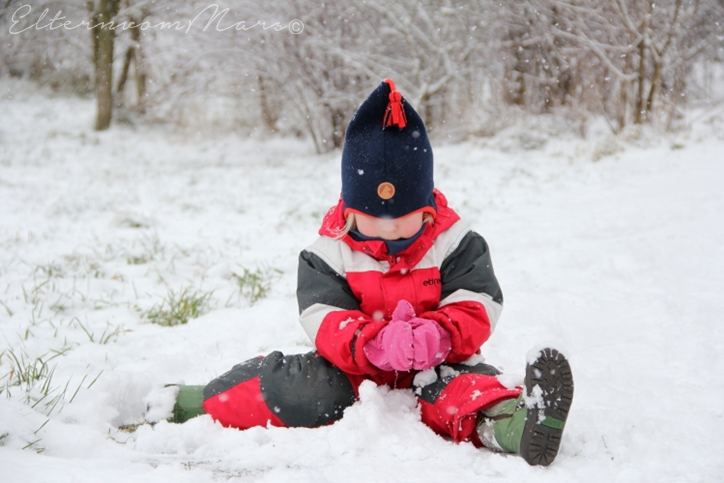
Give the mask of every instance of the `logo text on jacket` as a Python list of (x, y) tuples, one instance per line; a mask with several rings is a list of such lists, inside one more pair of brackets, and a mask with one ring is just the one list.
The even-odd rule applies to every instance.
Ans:
[(441, 279), (439, 278), (433, 278), (423, 281), (423, 286), (428, 286), (441, 284)]

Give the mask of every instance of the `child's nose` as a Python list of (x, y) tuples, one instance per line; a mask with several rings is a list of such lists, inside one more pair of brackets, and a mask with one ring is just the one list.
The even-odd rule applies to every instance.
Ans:
[(396, 227), (396, 223), (394, 220), (390, 219), (381, 219), (379, 222), (379, 230), (384, 233), (390, 233), (395, 231)]

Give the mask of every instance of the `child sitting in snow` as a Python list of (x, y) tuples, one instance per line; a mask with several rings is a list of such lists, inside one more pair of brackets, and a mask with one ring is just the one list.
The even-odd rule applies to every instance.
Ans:
[(444, 196), (433, 187), (433, 157), (423, 121), (396, 89), (392, 80), (386, 80), (364, 101), (348, 126), (342, 157), (342, 191), (340, 201), (325, 215), (318, 240), (300, 254), (297, 292), (301, 324), (315, 346), (315, 352), (286, 356), (278, 352), (246, 361), (204, 386), (180, 386), (172, 420), (178, 423), (205, 412), (225, 426), (244, 429), (256, 426), (315, 427), (335, 422), (356, 399), (361, 382), (368, 380), (398, 388), (416, 388), (423, 422), (439, 434), (494, 450), (520, 454), (530, 465), (549, 465), (557, 455), (573, 394), (572, 374), (566, 358), (554, 349), (538, 350), (527, 364), (524, 387), (507, 388), (498, 379), (499, 370), (484, 363), (466, 364), (489, 338), (502, 310), (503, 295), (495, 277), (487, 244), (482, 237), (468, 228), (448, 205)]

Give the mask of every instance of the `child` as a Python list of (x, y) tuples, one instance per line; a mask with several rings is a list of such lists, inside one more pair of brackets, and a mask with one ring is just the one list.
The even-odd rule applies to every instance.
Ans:
[(355, 402), (359, 385), (366, 380), (399, 388), (413, 388), (413, 379), (420, 371), (435, 370), (435, 381), (416, 389), (423, 422), (436, 432), (459, 442), (466, 441), (495, 450), (518, 453), (531, 465), (549, 465), (556, 456), (573, 394), (572, 374), (566, 358), (555, 349), (542, 349), (527, 364), (524, 388), (507, 388), (498, 381), (499, 371), (486, 364), (465, 365), (490, 336), (501, 313), (503, 300), (485, 240), (462, 223), (443, 195), (433, 187), (433, 155), (422, 119), (387, 79), (364, 101), (348, 126), (342, 157), (342, 192), (340, 202), (325, 215), (318, 240), (300, 254), (297, 293), (301, 323), (317, 350), (308, 354), (284, 356), (280, 351), (244, 362), (205, 386), (180, 386), (172, 421), (179, 422), (205, 412), (225, 426), (245, 429), (253, 426), (316, 427), (341, 419), (344, 409)]

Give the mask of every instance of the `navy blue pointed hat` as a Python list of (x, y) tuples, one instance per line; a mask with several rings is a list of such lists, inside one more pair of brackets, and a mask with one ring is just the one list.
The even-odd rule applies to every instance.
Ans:
[(402, 96), (391, 79), (385, 79), (358, 108), (347, 129), (342, 156), (342, 197), (345, 207), (345, 213), (356, 212), (379, 218), (397, 218), (419, 211), (425, 211), (436, 214), (436, 206), (433, 194), (433, 154), (423, 121), (416, 111)]

